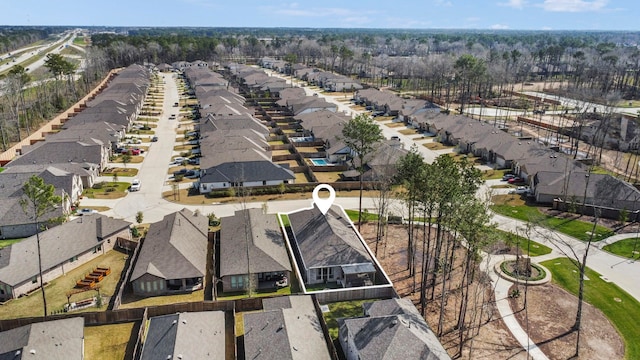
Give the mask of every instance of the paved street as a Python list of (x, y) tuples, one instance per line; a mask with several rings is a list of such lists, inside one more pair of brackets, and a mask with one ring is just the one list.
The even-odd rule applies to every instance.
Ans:
[[(144, 214), (144, 222), (155, 222), (161, 220), (164, 215), (186, 207), (193, 211), (198, 210), (204, 214), (214, 213), (220, 217), (228, 216), (243, 208), (243, 204), (217, 204), (213, 202), (194, 206), (187, 206), (169, 202), (163, 199), (160, 194), (170, 188), (165, 184), (169, 162), (174, 151), (177, 120), (168, 120), (169, 115), (178, 111), (171, 105), (179, 99), (175, 79), (172, 74), (162, 74), (165, 84), (165, 95), (162, 116), (155, 131), (160, 140), (152, 144), (140, 169), (138, 177), (142, 182), (141, 191), (129, 194), (125, 198), (114, 200), (83, 199), (80, 207), (93, 206), (107, 206), (112, 208), (104, 214), (134, 222), (136, 213), (142, 210)], [(615, 283), (640, 301), (640, 289), (637, 285), (637, 276), (640, 272), (640, 262), (628, 261), (599, 249), (603, 245), (595, 244), (590, 249), (587, 265), (608, 280)], [(528, 337), (513, 316), (507, 300), (510, 282), (497, 277), (493, 271), (488, 270), (495, 285), (495, 296), (498, 309), (507, 326), (524, 348), (528, 349), (532, 358), (543, 360), (547, 358)], [(576, 239), (538, 227), (532, 227), (528, 237), (553, 249), (551, 254), (534, 258), (535, 263), (574, 253), (580, 257), (585, 252), (585, 244)], [(269, 213), (286, 212), (310, 206), (312, 202), (311, 195), (306, 200), (271, 201), (267, 203)], [(494, 214), (492, 220), (500, 229), (523, 234), (527, 224), (517, 220)], [(492, 185), (501, 184), (500, 180), (490, 180), (485, 183), (478, 192), (478, 196), (488, 200), (492, 194), (507, 193), (510, 189), (491, 189)], [(386, 137), (399, 136), (407, 148), (418, 139), (400, 134), (397, 128), (381, 126)], [(335, 202), (347, 209), (358, 209), (358, 198), (339, 198)], [(318, 95), (338, 105), (340, 110), (353, 115), (353, 110), (333, 97), (318, 93)], [(432, 161), (440, 154), (423, 146), (417, 146), (427, 161)], [(481, 268), (492, 269), (495, 263), (502, 260), (505, 256), (486, 257)], [(405, 213), (402, 201), (394, 201), (391, 211), (397, 214)], [(376, 207), (374, 199), (364, 198), (363, 207), (374, 212)], [(245, 203), (245, 208), (259, 208), (263, 206), (262, 202)], [(636, 237), (636, 234), (617, 235), (614, 240)], [(308, 94), (317, 92), (305, 88)]]

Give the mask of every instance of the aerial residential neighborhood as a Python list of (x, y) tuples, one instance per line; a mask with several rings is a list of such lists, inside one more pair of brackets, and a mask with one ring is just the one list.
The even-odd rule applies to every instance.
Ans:
[[(471, 30), (360, 28), (351, 16), (333, 28), (308, 24), (279, 27), (117, 26), (3, 26), (0, 39), (0, 359), (451, 359), (640, 359), (639, 289), (640, 177), (640, 103), (638, 54), (640, 35), (637, 31), (511, 31), (501, 27)], [(363, 11), (290, 4), (277, 11), (266, 5), (255, 8), (276, 18), (363, 15)], [(510, 2), (488, 5), (498, 11), (516, 9), (581, 15), (582, 9)], [(584, 7), (603, 14), (611, 8), (606, 4), (583, 0)], [(202, 4), (182, 4), (198, 20)]]

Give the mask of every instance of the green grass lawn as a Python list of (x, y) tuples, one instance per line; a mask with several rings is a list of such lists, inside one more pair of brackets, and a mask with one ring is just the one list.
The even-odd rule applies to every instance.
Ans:
[[(601, 310), (619, 332), (625, 344), (625, 358), (630, 359), (640, 359), (640, 342), (636, 341), (640, 338), (640, 303), (627, 293), (614, 284), (601, 279), (600, 274), (587, 267), (585, 274), (589, 279), (585, 283), (584, 297), (586, 302)], [(578, 269), (568, 258), (552, 259), (541, 264), (552, 272), (553, 281), (567, 290), (577, 296), (579, 285), (579, 273), (573, 271)]]
[[(84, 190), (83, 195), (91, 198), (110, 199), (114, 199), (126, 196), (127, 192), (126, 192), (130, 185), (130, 182), (105, 182), (101, 188), (90, 188)], [(113, 190), (107, 190), (109, 189), (115, 189)]]
[(637, 238), (631, 238), (618, 241), (614, 243), (604, 246), (602, 249), (613, 254), (631, 259), (636, 259), (640, 258), (640, 240)]
[(518, 235), (505, 231), (498, 229), (492, 229), (492, 237), (498, 241), (502, 241), (506, 244), (518, 245), (522, 252), (522, 253), (532, 257), (543, 255), (551, 253), (552, 249), (544, 245), (534, 241)]
[(0, 249), (1, 249), (8, 246), (23, 240), (23, 238), (17, 238), (19, 239), (14, 239), (0, 240)]
[(134, 308), (154, 306), (173, 304), (189, 302), (200, 302), (204, 301), (204, 290), (201, 289), (190, 293), (170, 295), (147, 297), (141, 297), (134, 295), (131, 293), (125, 293), (122, 298), (122, 303), (120, 307), (121, 309), (130, 308)]
[[(99, 283), (101, 295), (107, 297), (113, 295), (125, 264), (125, 254), (116, 250), (112, 250), (84, 264), (62, 276), (50, 282), (45, 288), (45, 294), (47, 298), (47, 302), (48, 312), (60, 311), (67, 302), (67, 293), (75, 290), (76, 281), (83, 278), (97, 267), (110, 267), (112, 272)], [(27, 296), (12, 300), (0, 307), (0, 319), (5, 319), (42, 316), (43, 310), (41, 292), (39, 289)], [(96, 291), (91, 290), (84, 292), (72, 295), (70, 299), (73, 302), (89, 298), (97, 295)], [(106, 310), (108, 304), (105, 302), (101, 308), (91, 307), (78, 311), (81, 312), (102, 311)]]
[[(378, 219), (378, 215), (373, 213), (365, 212), (363, 212), (362, 216), (362, 220), (364, 224), (368, 221), (373, 221)], [(352, 222), (357, 222), (358, 220), (358, 210), (351, 210), (345, 209), (345, 211), (349, 217)]]
[(358, 301), (337, 302), (328, 304), (329, 312), (323, 314), (326, 323), (328, 328), (330, 337), (334, 340), (338, 338), (338, 327), (337, 318), (346, 318), (362, 316), (364, 315), (362, 305), (366, 301), (362, 300), (356, 300)]
[(217, 295), (217, 300), (232, 300), (243, 299), (251, 297), (259, 297), (282, 296), (286, 296), (291, 295), (292, 291), (290, 285), (276, 290), (263, 290), (253, 291), (249, 297), (249, 293), (245, 292), (223, 293), (219, 292)]
[(503, 176), (508, 173), (511, 173), (511, 171), (507, 169), (508, 170), (487, 170), (482, 172), (482, 179), (485, 180), (489, 180), (502, 179)]
[[(501, 215), (524, 221), (537, 223), (541, 226), (551, 229), (576, 238), (583, 241), (588, 241), (594, 224), (572, 218), (566, 219), (549, 216), (542, 213), (537, 207), (520, 204), (516, 204), (500, 201), (505, 196), (499, 195), (494, 197), (493, 203), (490, 207), (493, 211)], [(605, 227), (597, 225), (595, 231), (595, 235), (592, 240), (596, 242), (613, 235), (613, 231)]]
[(133, 354), (127, 354), (126, 352), (129, 342), (135, 342), (139, 325), (138, 323), (129, 322), (129, 323), (95, 326), (85, 326), (84, 333), (85, 342), (84, 346), (86, 359), (99, 360), (124, 359), (133, 357)]
[(132, 177), (137, 175), (138, 173), (138, 169), (132, 168), (112, 168), (102, 173), (102, 176), (109, 176), (113, 177), (114, 174), (117, 174), (118, 177)]

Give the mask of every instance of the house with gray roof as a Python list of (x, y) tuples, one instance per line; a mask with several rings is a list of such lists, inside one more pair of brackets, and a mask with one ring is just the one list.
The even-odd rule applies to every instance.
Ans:
[(342, 208), (334, 204), (324, 215), (314, 204), (313, 208), (300, 210), (287, 214), (289, 219), (292, 238), (287, 234), (287, 238), (292, 248), (297, 264), (305, 285), (328, 283), (335, 283), (342, 287), (351, 287), (368, 286), (376, 284), (377, 276), (377, 269), (372, 255), (368, 248)]
[(264, 311), (244, 313), (243, 317), (244, 325), (244, 359), (310, 360), (327, 360), (331, 358), (320, 323), (319, 315), (316, 311), (310, 296), (304, 295), (272, 298), (263, 300)]
[(278, 286), (277, 281), (290, 278), (291, 266), (284, 242), (284, 238), (278, 223), (277, 218), (274, 214), (265, 214), (259, 209), (237, 210), (233, 216), (221, 218), (220, 253), (219, 258), (220, 270), (219, 277), (222, 282), (222, 288), (223, 292), (274, 288)]
[(191, 292), (202, 288), (207, 269), (208, 229), (208, 217), (186, 209), (166, 215), (161, 221), (151, 224), (143, 242), (130, 279), (135, 294), (142, 296), (153, 296), (171, 293)]
[(431, 329), (409, 299), (390, 299), (373, 302), (363, 303), (365, 317), (338, 319), (339, 331), (339, 339), (343, 352), (347, 360), (402, 360), (413, 359), (436, 360), (450, 360), (450, 357)]
[[(295, 175), (286, 164), (280, 165), (267, 160), (257, 160), (255, 161), (245, 161), (239, 162), (235, 161), (225, 162), (219, 165), (205, 169), (200, 179), (200, 193), (206, 193), (216, 189), (220, 189), (240, 187), (274, 186), (281, 184), (289, 184), (295, 182)], [(218, 154), (221, 156), (229, 156), (226, 154)]]
[[(113, 249), (118, 238), (130, 239), (130, 223), (123, 220), (115, 219), (99, 214), (95, 214), (77, 218), (39, 233), (42, 262), (42, 282), (47, 283)], [(34, 235), (0, 250), (0, 300), (16, 298), (38, 288), (40, 284), (37, 256), (38, 256), (36, 235)]]
[(78, 141), (42, 141), (30, 146), (23, 147), (21, 155), (13, 159), (5, 166), (40, 164), (51, 164), (72, 162), (96, 164), (102, 170), (107, 166), (110, 152), (109, 147), (97, 140), (84, 142)]
[(45, 360), (55, 359), (76, 360), (80, 360), (84, 359), (84, 318), (80, 317), (76, 317), (66, 319), (38, 322), (16, 328), (6, 331), (0, 333), (0, 359), (5, 360), (18, 360), (22, 359)]
[(41, 226), (47, 226), (51, 227), (59, 224), (60, 220), (66, 218), (71, 211), (72, 204), (82, 192), (83, 187), (80, 177), (74, 174), (58, 168), (40, 165), (28, 165), (9, 168), (0, 174), (0, 239), (24, 238), (35, 234), (37, 229), (30, 215), (25, 214), (20, 202), (24, 194), (23, 187), (30, 177), (36, 175), (42, 178), (46, 184), (54, 185), (55, 194), (61, 197), (61, 203), (53, 210), (43, 215), (40, 219)]
[(532, 190), (537, 202), (547, 204), (553, 203), (554, 199), (560, 199), (568, 203), (573, 202), (578, 205), (584, 203), (589, 206), (623, 210), (630, 212), (640, 210), (640, 191), (631, 184), (607, 174), (589, 173), (585, 171), (556, 172), (548, 171), (538, 171), (532, 179)]
[(223, 311), (204, 311), (202, 312), (187, 312), (151, 317), (149, 321), (149, 326), (143, 344), (140, 360), (177, 359), (226, 359), (225, 336), (225, 315)]

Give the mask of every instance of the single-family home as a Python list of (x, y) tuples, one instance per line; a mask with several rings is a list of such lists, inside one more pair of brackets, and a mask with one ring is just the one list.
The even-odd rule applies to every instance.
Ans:
[[(130, 239), (130, 223), (123, 220), (115, 219), (99, 214), (94, 214), (80, 217), (44, 231), (39, 234), (40, 244), (40, 252), (42, 259), (42, 279), (45, 284), (113, 249), (118, 238)], [(40, 287), (40, 281), (37, 257), (38, 253), (37, 239), (35, 235), (0, 250), (0, 300), (16, 298)]]
[[(265, 160), (261, 161), (257, 161), (229, 162), (225, 162), (213, 167), (205, 169), (200, 179), (200, 193), (206, 193), (216, 189), (221, 189), (235, 187), (247, 187), (268, 186), (295, 183), (295, 174), (290, 170), (286, 164), (276, 164), (270, 161)], [(228, 154), (220, 154), (220, 156), (228, 156)]]
[(275, 288), (281, 286), (287, 286), (290, 278), (291, 266), (285, 245), (283, 235), (278, 224), (277, 217), (273, 214), (264, 214), (261, 209), (243, 209), (235, 212), (233, 216), (221, 218), (220, 253), (219, 257), (220, 271), (219, 277), (222, 282), (222, 288), (223, 292)]
[(27, 166), (16, 166), (14, 170), (9, 168), (0, 174), (0, 239), (24, 238), (35, 234), (37, 229), (31, 216), (25, 213), (20, 202), (24, 196), (23, 187), (30, 177), (36, 175), (42, 178), (46, 184), (54, 185), (56, 195), (60, 196), (61, 202), (51, 211), (46, 213), (39, 219), (41, 226), (55, 226), (65, 219), (71, 211), (72, 204), (82, 191), (82, 182), (79, 176), (54, 167), (39, 165), (31, 165)]
[(84, 317), (75, 317), (65, 319), (37, 322), (6, 331), (0, 332), (0, 359), (13, 360), (27, 359), (40, 360), (60, 359), (69, 360), (84, 360)]
[(334, 204), (324, 215), (315, 205), (310, 209), (305, 209), (288, 213), (291, 232), (287, 237), (292, 249), (305, 285), (328, 283), (336, 283), (342, 287), (356, 287), (376, 284), (377, 272), (373, 257), (368, 248), (342, 208)]
[(177, 359), (225, 359), (226, 353), (225, 340), (226, 334), (225, 329), (225, 313), (221, 311), (204, 311), (202, 312), (187, 312), (151, 317), (143, 344), (140, 360)]
[(389, 299), (363, 303), (365, 317), (338, 319), (340, 344), (347, 360), (402, 360), (413, 359), (436, 360), (450, 360), (450, 357), (431, 329), (409, 299)]
[(327, 360), (332, 358), (328, 350), (318, 314), (315, 309), (311, 297), (306, 295), (267, 298), (263, 299), (263, 311), (244, 313), (243, 320), (244, 324), (244, 359), (308, 360)]
[(153, 296), (171, 293), (189, 292), (201, 289), (203, 287), (207, 269), (208, 243), (208, 217), (195, 212), (186, 209), (166, 215), (161, 221), (151, 224), (143, 242), (130, 279), (134, 294), (142, 296)]

